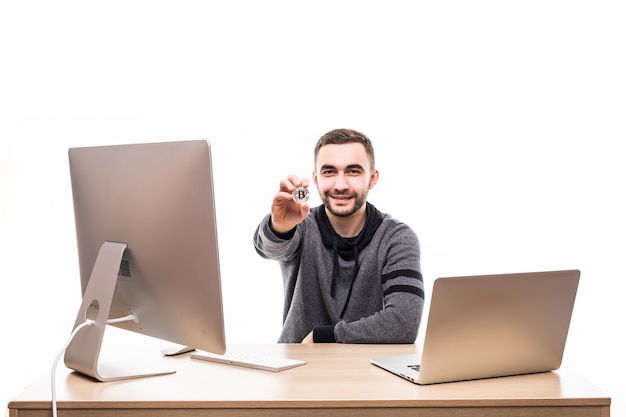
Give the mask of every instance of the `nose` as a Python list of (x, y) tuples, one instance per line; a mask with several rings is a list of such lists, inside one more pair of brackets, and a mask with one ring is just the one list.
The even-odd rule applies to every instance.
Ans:
[(348, 183), (345, 174), (341, 172), (340, 171), (336, 177), (335, 186), (336, 190), (343, 190), (348, 188)]

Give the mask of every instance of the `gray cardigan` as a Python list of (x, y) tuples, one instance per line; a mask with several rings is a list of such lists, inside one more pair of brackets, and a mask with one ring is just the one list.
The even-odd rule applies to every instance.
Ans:
[[(298, 343), (313, 330), (315, 342), (366, 343), (411, 343), (415, 341), (422, 316), (424, 301), (424, 288), (420, 265), (420, 250), (418, 238), (409, 226), (394, 219), (389, 214), (382, 214), (382, 220), (369, 243), (358, 252), (357, 262), (343, 258), (330, 248), (325, 247), (315, 214), (317, 210), (324, 210), (323, 205), (311, 209), (310, 215), (287, 236), (279, 236), (270, 229), (270, 214), (262, 220), (254, 234), (254, 244), (257, 251), (262, 257), (278, 261), (282, 272), (284, 291), (283, 330), (278, 341), (282, 343)], [(334, 284), (338, 290), (332, 290), (333, 269), (338, 267), (339, 271), (335, 274), (340, 282)], [(354, 277), (356, 267), (358, 271)]]

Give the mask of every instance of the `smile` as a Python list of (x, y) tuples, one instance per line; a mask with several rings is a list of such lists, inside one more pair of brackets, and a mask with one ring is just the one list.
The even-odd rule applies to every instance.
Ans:
[(330, 197), (335, 200), (340, 201), (347, 201), (352, 199), (353, 197), (354, 196), (346, 195), (331, 195)]

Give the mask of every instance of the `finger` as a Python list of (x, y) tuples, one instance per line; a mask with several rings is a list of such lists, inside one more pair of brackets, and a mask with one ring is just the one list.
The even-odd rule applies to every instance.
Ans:
[(298, 186), (293, 184), (292, 180), (289, 178), (285, 179), (280, 180), (280, 191), (287, 193), (291, 193)]
[(291, 183), (292, 186), (293, 184), (293, 188), (289, 189), (292, 191), (297, 187), (301, 186), (308, 187), (309, 183), (308, 179), (299, 177), (295, 175), (292, 174), (287, 177), (287, 181)]
[(301, 219), (303, 219), (307, 217), (309, 215), (310, 211), (310, 207), (308, 203), (302, 203), (304, 204), (300, 204), (300, 215)]
[(291, 174), (289, 175), (288, 175), (287, 179), (294, 187), (294, 188), (301, 185), (301, 180), (298, 176)]

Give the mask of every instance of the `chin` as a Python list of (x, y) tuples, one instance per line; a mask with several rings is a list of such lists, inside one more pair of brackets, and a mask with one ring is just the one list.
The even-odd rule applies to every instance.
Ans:
[(354, 206), (355, 205), (345, 206), (338, 206), (330, 204), (329, 211), (334, 215), (338, 217), (348, 217), (352, 215), (357, 211)]

